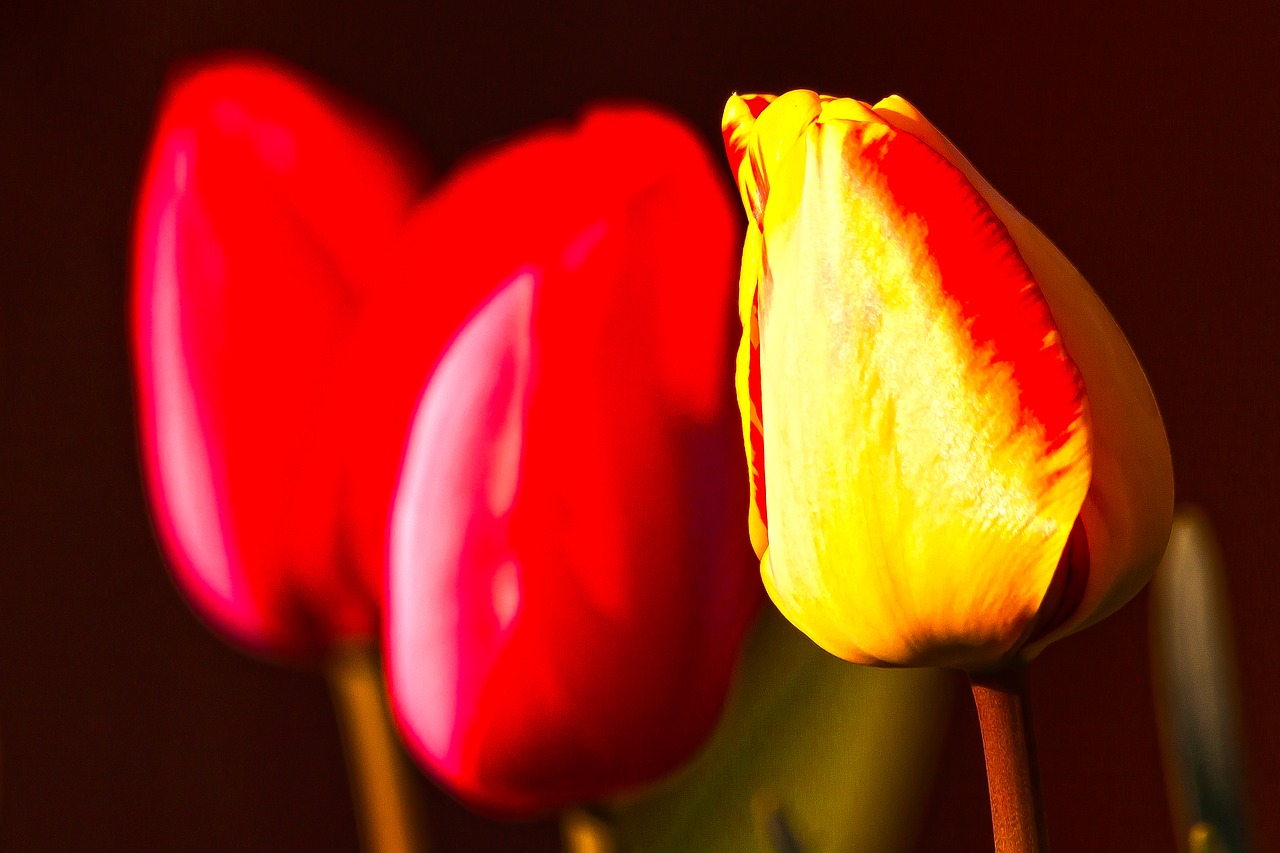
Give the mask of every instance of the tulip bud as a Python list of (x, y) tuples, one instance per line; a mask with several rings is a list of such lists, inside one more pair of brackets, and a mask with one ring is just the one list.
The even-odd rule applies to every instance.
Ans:
[[(344, 408), (333, 399), (333, 377), (366, 299), (386, 286), (382, 265), (419, 189), (412, 161), (389, 138), (299, 76), (256, 59), (217, 61), (181, 78), (168, 93), (147, 162), (138, 213), (135, 252), (133, 330), (142, 459), (158, 532), (177, 579), (199, 613), (234, 640), (264, 653), (315, 656), (339, 641), (377, 638), (382, 594), (383, 552), (359, 553), (351, 547), (339, 501), (347, 457), (335, 443), (325, 412)], [(379, 511), (384, 525), (390, 488)]]
[(747, 499), (729, 395), (728, 315), (733, 266), (733, 212), (700, 145), (685, 128), (648, 110), (611, 108), (592, 111), (573, 132), (544, 131), (473, 162), (442, 189), (420, 223), (439, 229), (424, 264), (462, 287), (487, 276), (492, 293), (457, 334), (431, 375), (414, 419), (392, 518), (387, 642), (389, 679), (397, 715), (411, 749), (425, 765), (471, 803), (505, 812), (530, 813), (603, 798), (656, 778), (686, 760), (716, 721), (759, 589), (733, 503)]
[(767, 590), (784, 614), (827, 651), (854, 662), (887, 665), (944, 665), (979, 670), (1034, 656), (1047, 643), (1112, 613), (1147, 581), (1168, 537), (1172, 510), (1172, 470), (1163, 425), (1145, 377), (1127, 341), (1088, 284), (1052, 244), (988, 185), (956, 150), (908, 102), (893, 96), (874, 106), (799, 90), (782, 96), (733, 96), (726, 107), (723, 126), (727, 150), (748, 214), (739, 303), (744, 332), (738, 360), (738, 390), (752, 482), (751, 528)]

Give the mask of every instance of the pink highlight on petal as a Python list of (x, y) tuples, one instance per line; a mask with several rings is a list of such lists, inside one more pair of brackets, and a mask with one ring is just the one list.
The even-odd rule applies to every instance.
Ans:
[[(180, 586), (215, 628), (262, 654), (315, 659), (337, 642), (372, 639), (380, 630), (387, 514), (394, 478), (388, 476), (369, 499), (350, 501), (365, 445), (399, 445), (423, 375), (413, 376), (386, 411), (365, 411), (363, 391), (340, 383), (340, 367), (353, 361), (352, 339), (374, 299), (404, 300), (409, 287), (388, 272), (388, 252), (422, 187), (418, 159), (387, 130), (303, 75), (259, 57), (230, 57), (202, 63), (175, 77), (164, 100), (144, 174), (135, 237), (133, 360), (139, 388), (139, 430), (151, 501), (160, 538)], [(452, 330), (420, 330), (414, 344), (431, 349), (446, 341)]]
[[(495, 517), (505, 516), (512, 508), (518, 486), (520, 458), (522, 447), (525, 394), (512, 394), (506, 408), (505, 417), (494, 436), (490, 468), (486, 483), (486, 495), (489, 512)], [(515, 278), (497, 298), (504, 302), (490, 310), (497, 311), (514, 310), (516, 317), (525, 316), (530, 312), (535, 279), (532, 273), (525, 273)], [(505, 343), (511, 347), (516, 374), (513, 378), (514, 388), (525, 389), (529, 381), (531, 350), (530, 328), (526, 325), (515, 329), (512, 338)], [(507, 309), (506, 300), (519, 300), (515, 307)]]
[(518, 613), (521, 601), (521, 589), (518, 564), (513, 560), (509, 560), (501, 565), (493, 574), (492, 593), (494, 611), (499, 623), (500, 628), (504, 630), (511, 625)]
[[(143, 214), (152, 225), (144, 228), (139, 276), (138, 337), (145, 342), (151, 359), (140, 361), (140, 388), (143, 406), (144, 459), (153, 490), (160, 498), (153, 503), (158, 527), (186, 585), (194, 593), (201, 611), (232, 623), (226, 626), (246, 639), (263, 630), (259, 614), (245, 584), (225, 497), (227, 488), (220, 482), (221, 450), (211, 438), (212, 432), (190, 373), (183, 325), (178, 228), (182, 205), (191, 203), (185, 194), (195, 139), (191, 133), (175, 134), (159, 159), (172, 167), (155, 171), (151, 188), (153, 203)], [(200, 258), (202, 272), (213, 281), (225, 276), (225, 266), (215, 254)], [(194, 211), (185, 212), (189, 224)]]
[[(383, 363), (419, 358), (436, 365), (409, 429), (409, 452), (394, 459), (401, 478), (392, 511), (386, 627), (387, 667), (398, 724), (416, 758), (473, 807), (525, 815), (610, 797), (671, 772), (704, 740), (723, 702), (742, 635), (761, 592), (737, 510), (746, 500), (728, 388), (732, 359), (727, 336), (736, 249), (732, 206), (697, 138), (677, 122), (645, 108), (594, 109), (572, 132), (552, 128), (478, 158), (450, 178), (405, 229), (406, 252), (394, 268), (413, 282), (441, 281), (441, 294), (422, 294), (421, 311), (402, 315), (415, 348)], [(459, 333), (439, 360), (416, 343), (436, 327)], [(465, 325), (461, 321), (493, 283), (505, 283)]]
[[(520, 601), (518, 561), (506, 537), (506, 520), (518, 479), (524, 406), (529, 375), (530, 325), (535, 278), (526, 272), (502, 287), (461, 330), (436, 367), (414, 417), (391, 521), (389, 597), (397, 603), (388, 618), (388, 665), (396, 712), (412, 748), (426, 764), (454, 771), (461, 758), (463, 729), (458, 724), (472, 717), (471, 707), (483, 688), (478, 680), (491, 669), (502, 632), (516, 617)], [(470, 607), (475, 600), (488, 600), (488, 607)]]
[(190, 561), (203, 567), (198, 574), (199, 581), (220, 597), (231, 601), (234, 597), (228, 542), (231, 536), (213, 481), (207, 433), (197, 405), (182, 345), (173, 231), (176, 212), (171, 208), (166, 211), (159, 229), (150, 334), (155, 355), (153, 369), (156, 454), (166, 462), (159, 466), (161, 486), (165, 494), (169, 520)]

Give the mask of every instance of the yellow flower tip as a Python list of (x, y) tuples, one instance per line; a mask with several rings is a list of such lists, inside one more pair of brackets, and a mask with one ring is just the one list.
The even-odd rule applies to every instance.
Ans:
[(755, 116), (746, 100), (752, 96), (743, 97), (735, 93), (726, 102), (721, 125), (725, 149), (730, 162), (730, 167), (736, 178), (740, 166), (746, 155), (747, 142), (753, 129)]
[(806, 128), (817, 118), (821, 111), (821, 102), (817, 93), (806, 90), (796, 90), (765, 102), (765, 108), (758, 113), (752, 129), (753, 135), (751, 154), (757, 168), (766, 175), (773, 171), (790, 150), (799, 142)]
[(727, 101), (722, 116), (721, 127), (726, 150), (736, 170), (736, 164), (745, 155), (747, 143), (754, 129), (756, 116), (761, 112), (774, 100), (774, 96), (734, 93)]
[(824, 123), (842, 120), (849, 121), (882, 123), (880, 118), (866, 103), (850, 98), (834, 98), (823, 96), (820, 100), (820, 112), (816, 119), (817, 123)]
[(900, 115), (922, 120), (922, 116), (916, 108), (903, 96), (895, 93), (881, 99), (872, 108), (878, 115), (884, 110)]
[(756, 117), (775, 100), (774, 96), (750, 94), (742, 95), (735, 93), (727, 101), (722, 117), (722, 135), (731, 170), (738, 185), (748, 216), (755, 217), (763, 208), (763, 196), (768, 189), (759, 182), (759, 174), (752, 171), (752, 163), (758, 160), (747, 155), (756, 138)]
[(735, 150), (741, 150), (742, 146), (734, 143), (734, 140), (744, 139), (754, 123), (754, 116), (746, 100), (754, 96), (749, 95), (743, 96), (734, 92), (727, 101), (722, 116), (721, 128), (724, 135), (726, 147)]
[(909, 102), (897, 95), (868, 104), (802, 90), (777, 97), (731, 98), (725, 112), (726, 144), (751, 221), (744, 249), (739, 305), (744, 325), (737, 382), (752, 483), (751, 530), (769, 593), (784, 613), (824, 648), (853, 661), (894, 665), (944, 664), (980, 669), (1037, 653), (1044, 644), (1108, 613), (1140, 588), (1163, 549), (1172, 507), (1172, 477), (1164, 431), (1144, 376), (1122, 335), (1083, 279), (1042, 235), (1006, 203)]

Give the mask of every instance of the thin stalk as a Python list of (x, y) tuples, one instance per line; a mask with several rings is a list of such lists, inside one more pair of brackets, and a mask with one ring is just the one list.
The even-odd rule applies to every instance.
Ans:
[(1048, 845), (1039, 782), (1030, 706), (1029, 683), (1025, 666), (1017, 666), (993, 672), (969, 674), (979, 720), (986, 763), (996, 853), (1047, 853)]
[(424, 825), (415, 793), (411, 769), (400, 745), (390, 716), (378, 654), (372, 646), (350, 646), (338, 650), (329, 661), (326, 674), (343, 734), (350, 781), (359, 819), (362, 848), (368, 853), (427, 853)]
[(561, 823), (562, 835), (565, 853), (618, 853), (618, 848), (615, 842), (612, 829), (608, 821), (600, 815), (585, 808), (575, 808), (567, 811), (563, 814)]

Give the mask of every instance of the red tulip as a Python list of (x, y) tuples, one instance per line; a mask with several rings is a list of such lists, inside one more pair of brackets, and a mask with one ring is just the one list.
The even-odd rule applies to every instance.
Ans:
[[(459, 794), (479, 805), (509, 812), (533, 812), (605, 797), (651, 780), (681, 764), (701, 742), (719, 714), (741, 638), (760, 595), (739, 513), (747, 498), (735, 436), (728, 329), (736, 248), (734, 214), (705, 151), (689, 133), (671, 120), (640, 109), (598, 109), (571, 132), (547, 131), (494, 152), (464, 168), (419, 215), (404, 269), (470, 292), (481, 281), (493, 292), (460, 330), (434, 370), (414, 419), (392, 517), (387, 646), (392, 701), (413, 752)], [(408, 338), (394, 334), (386, 346), (403, 347)]]
[(343, 640), (377, 638), (383, 583), (383, 550), (351, 531), (385, 526), (390, 483), (381, 502), (342, 502), (352, 463), (331, 413), (349, 409), (334, 378), (367, 301), (390, 288), (386, 258), (420, 188), (413, 160), (384, 134), (299, 76), (254, 59), (214, 63), (176, 82), (163, 108), (146, 169), (138, 217), (133, 317), (143, 460), (159, 534), (180, 583), (200, 613), (234, 640), (263, 652), (316, 655)]
[(134, 335), (143, 457), (160, 537), (198, 611), (237, 642), (274, 654), (317, 656), (378, 636), (391, 504), (412, 418), (415, 438), (399, 491), (396, 597), (389, 634), (399, 714), (417, 754), (460, 792), (491, 806), (527, 810), (598, 797), (652, 779), (687, 758), (719, 714), (739, 642), (760, 594), (734, 505), (747, 501), (735, 445), (726, 340), (735, 241), (732, 209), (701, 146), (675, 122), (639, 108), (598, 108), (571, 130), (548, 130), (472, 161), (415, 209), (416, 171), (397, 145), (305, 80), (260, 61), (229, 61), (185, 77), (169, 94), (147, 167), (138, 223)]

